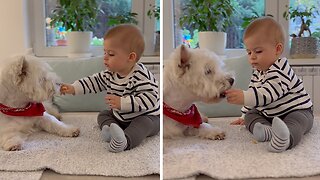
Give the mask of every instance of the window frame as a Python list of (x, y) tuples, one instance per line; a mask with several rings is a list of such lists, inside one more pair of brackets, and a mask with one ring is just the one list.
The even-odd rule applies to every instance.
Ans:
[[(168, 16), (163, 16), (163, 23), (166, 28), (163, 29), (163, 37), (166, 37), (164, 41), (163, 42), (163, 53), (164, 59), (168, 58), (170, 54), (174, 49), (174, 13), (173, 15), (174, 9), (173, 10), (174, 5), (174, 1), (163, 1), (163, 13), (167, 15)], [(279, 23), (283, 25), (286, 35), (286, 37), (288, 37), (289, 21), (286, 20), (282, 15), (286, 8), (286, 4), (289, 4), (289, 0), (265, 0), (265, 13), (273, 15), (274, 19), (278, 21)], [(233, 57), (245, 55), (246, 53), (245, 49), (226, 49), (226, 57)], [(290, 39), (286, 38), (284, 55), (287, 56), (289, 51), (289, 40)]]
[[(45, 0), (32, 0), (31, 12), (33, 21), (33, 27), (31, 32), (33, 50), (35, 55), (41, 57), (67, 57), (67, 47), (63, 46), (47, 47), (46, 44), (45, 11)], [(154, 50), (154, 38), (155, 38), (154, 34), (155, 20), (151, 19), (147, 16), (147, 12), (150, 8), (149, 4), (154, 5), (156, 0), (132, 0), (132, 12), (137, 13), (138, 26), (142, 31), (145, 37), (146, 46), (143, 56), (156, 56)], [(103, 56), (103, 47), (97, 46), (92, 46), (91, 50), (94, 57), (95, 56)]]

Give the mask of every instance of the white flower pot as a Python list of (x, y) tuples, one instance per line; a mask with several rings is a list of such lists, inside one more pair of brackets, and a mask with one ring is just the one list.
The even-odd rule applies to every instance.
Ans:
[(199, 45), (200, 49), (204, 49), (204, 48), (214, 52), (219, 55), (224, 55), (225, 53), (226, 44), (227, 34), (224, 32), (217, 32), (209, 31), (205, 31), (203, 32), (199, 32)]
[(91, 57), (92, 53), (91, 52), (91, 48), (92, 32), (83, 32), (71, 31), (73, 32), (68, 32), (66, 38), (67, 36), (68, 55), (68, 57), (72, 58), (81, 57)]

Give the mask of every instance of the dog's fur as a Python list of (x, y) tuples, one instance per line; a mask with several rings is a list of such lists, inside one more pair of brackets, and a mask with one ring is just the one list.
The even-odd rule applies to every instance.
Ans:
[[(232, 75), (223, 71), (223, 63), (216, 54), (207, 50), (197, 49), (190, 49), (182, 45), (174, 51), (165, 63), (163, 74), (163, 91), (164, 103), (181, 112), (184, 112), (189, 109), (194, 102), (199, 101), (214, 103), (219, 102), (224, 96), (224, 92), (231, 87), (234, 81)], [(164, 138), (171, 138), (188, 135), (198, 136), (198, 137), (215, 140), (216, 139), (224, 139), (225, 133), (219, 128), (204, 122), (197, 128), (190, 127), (169, 118), (164, 115), (164, 129), (163, 127)]]
[[(26, 60), (24, 56), (15, 56), (4, 61), (0, 66), (0, 103), (13, 108), (24, 108), (30, 102), (43, 102), (52, 98), (53, 96), (59, 89), (58, 83), (60, 79), (52, 71), (48, 64), (46, 63), (35, 60)], [(43, 130), (50, 133), (54, 133), (60, 136), (71, 137), (75, 137), (79, 135), (80, 131), (79, 129), (70, 125), (67, 125), (60, 121), (55, 117), (46, 112), (41, 116), (25, 117), (27, 116), (10, 116), (0, 112), (0, 145), (3, 149), (8, 151), (21, 150), (23, 147), (23, 143), (31, 133), (39, 130)], [(50, 111), (54, 113), (55, 116), (60, 116), (56, 109), (50, 108)], [(45, 108), (50, 107), (46, 103)]]

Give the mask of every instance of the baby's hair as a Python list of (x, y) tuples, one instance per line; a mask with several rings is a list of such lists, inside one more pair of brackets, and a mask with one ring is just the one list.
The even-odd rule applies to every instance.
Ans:
[(137, 26), (130, 24), (122, 24), (114, 27), (110, 29), (106, 32), (104, 36), (104, 40), (112, 38), (116, 40), (121, 43), (121, 47), (129, 53), (134, 52), (136, 53), (137, 57), (137, 61), (140, 59), (143, 53), (145, 48), (145, 44), (143, 35), (141, 31)]
[(248, 27), (246, 29), (243, 36), (243, 39), (245, 39), (250, 36), (258, 32), (264, 34), (264, 36), (271, 40), (273, 40), (273, 43), (282, 43), (284, 46), (285, 39), (285, 35), (283, 27), (276, 21), (271, 17), (267, 16), (265, 16), (256, 19), (250, 23)]

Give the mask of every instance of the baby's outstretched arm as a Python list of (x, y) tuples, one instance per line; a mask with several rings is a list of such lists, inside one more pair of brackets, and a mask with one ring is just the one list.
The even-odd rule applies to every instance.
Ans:
[(64, 95), (66, 94), (70, 94), (74, 95), (75, 94), (75, 90), (73, 86), (70, 84), (66, 84), (62, 83), (60, 89), (60, 93)]
[(244, 125), (244, 121), (245, 123), (244, 119), (240, 118), (239, 118), (235, 120), (230, 123), (230, 125)]
[(226, 91), (225, 90), (225, 94), (227, 98), (228, 103), (240, 105), (244, 105), (244, 94), (242, 90), (238, 89), (230, 89)]

